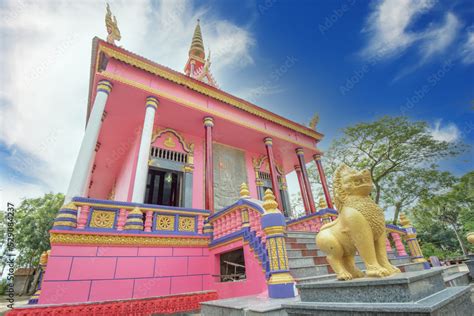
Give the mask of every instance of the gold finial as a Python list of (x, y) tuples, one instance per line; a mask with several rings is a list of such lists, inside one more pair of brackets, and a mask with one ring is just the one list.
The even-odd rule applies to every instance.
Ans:
[(49, 255), (49, 251), (45, 251), (41, 254), (40, 261), (40, 265), (44, 265), (43, 266), (47, 264)]
[(409, 227), (411, 226), (411, 222), (410, 221), (406, 216), (406, 214), (402, 212), (402, 214), (401, 212), (399, 216), (400, 222), (400, 224), (404, 227)]
[(318, 204), (319, 209), (323, 209), (327, 208), (327, 204), (325, 198), (321, 196), (319, 199), (319, 206)]
[(242, 183), (240, 187), (240, 196), (241, 198), (246, 199), (250, 198), (250, 193), (248, 187), (246, 183)]
[(279, 212), (278, 208), (277, 210), (278, 204), (275, 199), (275, 197), (271, 189), (267, 189), (265, 192), (264, 196), (264, 200), (263, 207), (266, 211), (266, 213), (275, 213)]
[(197, 57), (204, 61), (205, 57), (205, 54), (204, 47), (201, 30), (200, 25), (200, 21), (198, 18), (197, 23), (193, 36), (191, 46), (189, 52), (189, 56), (191, 57), (192, 56)]
[(309, 127), (314, 130), (316, 130), (316, 127), (319, 122), (320, 118), (318, 114), (316, 113), (315, 113), (311, 120), (309, 124)]
[(107, 38), (107, 42), (115, 45), (115, 41), (120, 41), (121, 37), (120, 31), (117, 24), (117, 20), (115, 16), (112, 16), (112, 15), (109, 4), (107, 3), (106, 9), (107, 11), (105, 19), (106, 27), (108, 35)]

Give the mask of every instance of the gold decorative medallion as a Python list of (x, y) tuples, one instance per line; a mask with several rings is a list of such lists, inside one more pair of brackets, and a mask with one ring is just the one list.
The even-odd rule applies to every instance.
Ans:
[(171, 136), (168, 136), (164, 142), (164, 146), (168, 148), (174, 148), (176, 147), (176, 143), (173, 140)]
[(194, 217), (189, 217), (179, 216), (178, 230), (181, 231), (190, 232), (194, 232), (195, 230), (195, 221)]
[(116, 213), (113, 211), (111, 211), (93, 210), (90, 222), (89, 227), (94, 228), (105, 228), (112, 229), (114, 225), (115, 217)]
[(172, 231), (174, 230), (175, 220), (175, 216), (169, 215), (157, 215), (156, 226), (156, 230), (161, 230)]

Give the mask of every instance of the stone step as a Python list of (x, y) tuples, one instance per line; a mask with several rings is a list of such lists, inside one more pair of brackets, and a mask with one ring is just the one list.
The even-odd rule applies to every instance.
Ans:
[(310, 249), (318, 250), (318, 249), (315, 243), (301, 243), (287, 242), (286, 245), (287, 249), (291, 250)]
[(265, 295), (256, 295), (254, 296), (249, 296), (232, 298), (203, 302), (201, 304), (201, 315), (206, 316), (283, 316), (287, 316), (286, 312), (283, 309), (282, 304), (289, 304), (300, 301), (299, 296), (293, 298), (277, 299), (272, 299)]
[(316, 233), (306, 232), (287, 232), (286, 235), (287, 237), (294, 238), (315, 238), (317, 234)]
[(321, 251), (314, 249), (307, 250), (303, 249), (287, 249), (287, 254), (289, 258), (301, 258), (315, 256), (324, 256), (324, 255)]
[(453, 273), (446, 275), (443, 272), (443, 278), (446, 286), (448, 287), (461, 286), (465, 286), (469, 285), (470, 281), (469, 276), (469, 271), (462, 271), (464, 272), (459, 272)]
[(421, 271), (425, 270), (424, 264), (419, 262), (408, 262), (410, 263), (400, 264), (396, 266), (403, 272), (408, 272)]
[(315, 244), (315, 238), (309, 237), (311, 238), (298, 238), (286, 237), (286, 243), (294, 243), (311, 244)]
[[(472, 304), (470, 298), (470, 294), (469, 287), (451, 287), (440, 291), (430, 296), (417, 301), (402, 303), (362, 303), (334, 303), (320, 302), (316, 303), (310, 302), (295, 302), (283, 305), (285, 313), (277, 315), (338, 315), (344, 316), (363, 315), (391, 316), (396, 315), (427, 315), (472, 315)], [(383, 295), (382, 291), (379, 295)]]
[(447, 266), (442, 266), (443, 272), (443, 274), (448, 275), (454, 273), (466, 271), (468, 271), (468, 270), (467, 266), (463, 263), (464, 264), (459, 264)]
[(323, 264), (319, 265), (311, 264), (311, 265), (294, 268), (290, 268), (290, 274), (296, 279), (313, 276), (316, 276), (325, 275), (333, 272), (329, 265), (327, 264)]

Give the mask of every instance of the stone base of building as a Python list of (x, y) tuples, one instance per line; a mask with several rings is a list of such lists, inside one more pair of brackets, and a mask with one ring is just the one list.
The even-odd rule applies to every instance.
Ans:
[(416, 315), (469, 315), (474, 307), (470, 297), (470, 286), (463, 286), (446, 288), (442, 274), (442, 269), (431, 269), (431, 270), (403, 273), (381, 279), (365, 278), (348, 281), (328, 281), (298, 285), (302, 301), (284, 305), (286, 312), (290, 315)]

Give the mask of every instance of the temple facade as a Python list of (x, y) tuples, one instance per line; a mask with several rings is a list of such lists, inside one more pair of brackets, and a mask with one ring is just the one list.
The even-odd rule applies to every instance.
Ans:
[[(334, 219), (338, 214), (333, 208), (317, 146), (324, 136), (313, 128), (298, 124), (219, 89), (212, 73), (210, 55), (206, 56), (200, 26), (198, 21), (183, 74), (175, 71), (114, 45), (114, 37), (105, 40), (93, 39), (86, 129), (67, 192), (65, 204), (58, 213), (51, 232), (51, 252), (43, 260), (45, 268), (41, 289), (36, 296), (40, 304), (50, 304), (145, 298), (177, 294), (208, 292), (220, 298), (262, 294), (275, 298), (296, 296), (295, 283), (290, 271), (284, 233), (291, 231), (317, 232), (322, 225)], [(286, 174), (297, 172), (305, 216), (292, 215), (287, 187)], [(306, 169), (307, 163), (316, 163), (325, 195), (325, 207), (316, 207)], [(397, 249), (405, 251), (399, 238), (404, 229), (393, 227), (391, 232), (398, 237)], [(392, 246), (387, 240), (387, 250)]]

